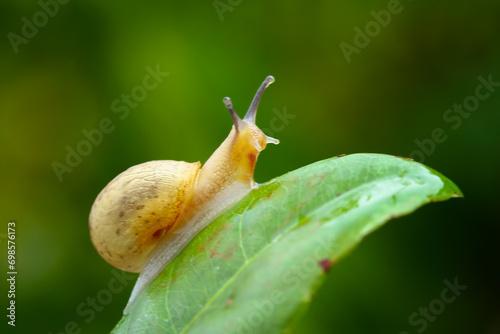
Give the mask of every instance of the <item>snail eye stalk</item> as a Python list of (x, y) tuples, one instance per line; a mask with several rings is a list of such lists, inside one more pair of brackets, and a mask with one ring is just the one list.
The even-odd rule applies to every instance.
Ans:
[(274, 77), (272, 76), (267, 76), (266, 78), (257, 91), (245, 116), (243, 120), (249, 123), (255, 124), (256, 122), (256, 116), (259, 103), (266, 88), (275, 81)]
[(223, 100), (223, 102), (229, 111), (234, 123), (236, 131), (239, 132), (243, 126), (243, 122), (239, 116), (238, 116), (233, 107), (231, 99), (229, 97), (225, 97)]

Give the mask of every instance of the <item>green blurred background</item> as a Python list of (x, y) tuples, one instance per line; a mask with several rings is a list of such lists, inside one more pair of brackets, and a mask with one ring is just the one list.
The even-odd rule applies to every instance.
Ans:
[[(256, 180), (262, 182), (315, 161), (341, 154), (372, 152), (409, 156), (418, 148), (415, 140), (429, 139), (434, 129), (442, 128), (447, 138), (421, 160), (449, 177), (462, 189), (466, 197), (424, 207), (410, 216), (398, 219), (366, 238), (352, 254), (334, 267), (294, 333), (415, 333), (423, 327), (409, 325), (409, 316), (439, 297), (446, 278), (469, 287), (426, 328), (424, 333), (500, 333), (498, 221), (500, 86), (458, 125), (443, 121), (445, 111), (475, 93), (479, 75), (500, 82), (500, 3), (492, 1), (401, 1), (401, 12), (392, 15), (390, 23), (373, 34), (369, 44), (351, 55), (349, 63), (338, 45), (343, 42), (354, 45), (355, 27), (362, 29), (375, 18), (369, 12), (387, 9), (388, 1), (220, 1), (231, 9), (218, 13), (212, 1), (183, 2), (68, 1), (30, 38), (14, 48), (8, 34), (22, 35), (23, 17), (44, 23), (37, 1), (3, 0), (0, 4), (0, 58), (1, 213), (2, 252), (9, 220), (17, 222), (17, 333), (61, 333), (72, 320), (83, 333), (107, 333), (117, 324), (132, 288), (131, 283), (91, 320), (76, 313), (77, 307), (106, 287), (112, 276), (112, 267), (100, 258), (90, 242), (87, 220), (90, 208), (99, 191), (116, 175), (132, 165), (151, 160), (166, 159), (204, 162), (227, 134), (232, 122), (221, 100), (229, 95), (240, 115), (244, 114), (260, 82), (271, 73), (276, 79), (260, 105), (258, 124), (282, 142), (262, 153), (256, 171)], [(109, 118), (115, 128), (59, 182), (52, 165), (54, 161), (65, 164), (67, 145), (74, 149), (85, 137), (82, 131), (96, 129), (103, 118)], [(125, 116), (112, 110), (112, 102), (141, 84), (148, 68), (157, 67), (170, 74)], [(294, 116), (285, 122), (273, 121), (282, 110)], [(7, 306), (5, 278), (1, 282), (2, 310)]]

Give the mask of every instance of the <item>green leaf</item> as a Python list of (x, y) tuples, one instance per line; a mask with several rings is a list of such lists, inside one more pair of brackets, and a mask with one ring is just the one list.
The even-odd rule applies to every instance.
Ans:
[(306, 308), (330, 267), (370, 233), (390, 219), (410, 213), (425, 203), (463, 196), (457, 186), (439, 173), (419, 163), (402, 158), (378, 154), (355, 154), (321, 161), (284, 175), (262, 185), (197, 235), (191, 242), (148, 288), (114, 329), (113, 333), (267, 333), (281, 333), (289, 330), (300, 313)]

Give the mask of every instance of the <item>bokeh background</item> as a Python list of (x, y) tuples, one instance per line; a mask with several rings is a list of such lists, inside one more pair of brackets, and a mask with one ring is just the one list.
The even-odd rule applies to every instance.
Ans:
[[(89, 239), (88, 214), (96, 195), (113, 177), (130, 166), (150, 160), (167, 159), (204, 162), (227, 134), (232, 122), (221, 100), (228, 95), (242, 116), (265, 75), (273, 74), (277, 82), (268, 89), (260, 106), (258, 124), (282, 143), (267, 149), (259, 159), (255, 180), (262, 182), (315, 161), (341, 154), (373, 152), (415, 157), (416, 141), (430, 138), (435, 128), (442, 128), (447, 139), (419, 159), (454, 180), (466, 197), (426, 206), (410, 216), (397, 219), (366, 238), (354, 252), (334, 267), (294, 333), (415, 333), (423, 327), (409, 325), (409, 316), (439, 297), (445, 280), (457, 280), (468, 288), (433, 321), (429, 321), (424, 333), (500, 333), (498, 211), (499, 164), (500, 86), (472, 112), (451, 123), (443, 119), (446, 110), (474, 95), (479, 75), (500, 83), (500, 3), (492, 1), (401, 1), (401, 9), (380, 32), (373, 31), (368, 44), (346, 58), (339, 45), (345, 43), (355, 46), (356, 27), (362, 30), (374, 18), (370, 12), (387, 9), (389, 1), (220, 1), (218, 11), (212, 1), (189, 2), (171, 1), (67, 1), (44, 23), (41, 4), (34, 0), (3, 0), (0, 4), (0, 123), (1, 171), (0, 232), (5, 272), (7, 222), (17, 222), (17, 328), (7, 327), (5, 316), (2, 325), (20, 333), (64, 333), (67, 322), (75, 322), (82, 333), (107, 333), (116, 325), (133, 285), (129, 284), (91, 319), (77, 314), (77, 307), (106, 287), (113, 275), (111, 267), (98, 256)], [(74, 150), (85, 137), (83, 131), (99, 128), (102, 119), (108, 118), (114, 129), (59, 181), (52, 163), (65, 164), (68, 146)], [(170, 74), (126, 115), (113, 110), (112, 103), (142, 84), (148, 66)], [(12, 43), (12, 33), (22, 37), (25, 19), (32, 23), (34, 14), (40, 25), (37, 32), (24, 30), (34, 36)], [(7, 307), (7, 284), (1, 279), (2, 310)], [(279, 122), (274, 119), (284, 111), (293, 116)]]

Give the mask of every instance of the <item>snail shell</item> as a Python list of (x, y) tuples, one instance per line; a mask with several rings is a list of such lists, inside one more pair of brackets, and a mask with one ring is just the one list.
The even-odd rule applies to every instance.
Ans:
[(201, 166), (200, 162), (194, 163), (169, 160), (165, 161), (151, 161), (132, 167), (120, 174), (105, 187), (95, 201), (90, 214), (90, 224), (91, 238), (100, 255), (109, 263), (119, 269), (131, 272), (141, 272), (151, 251), (162, 237), (174, 226), (192, 192), (196, 177)]

